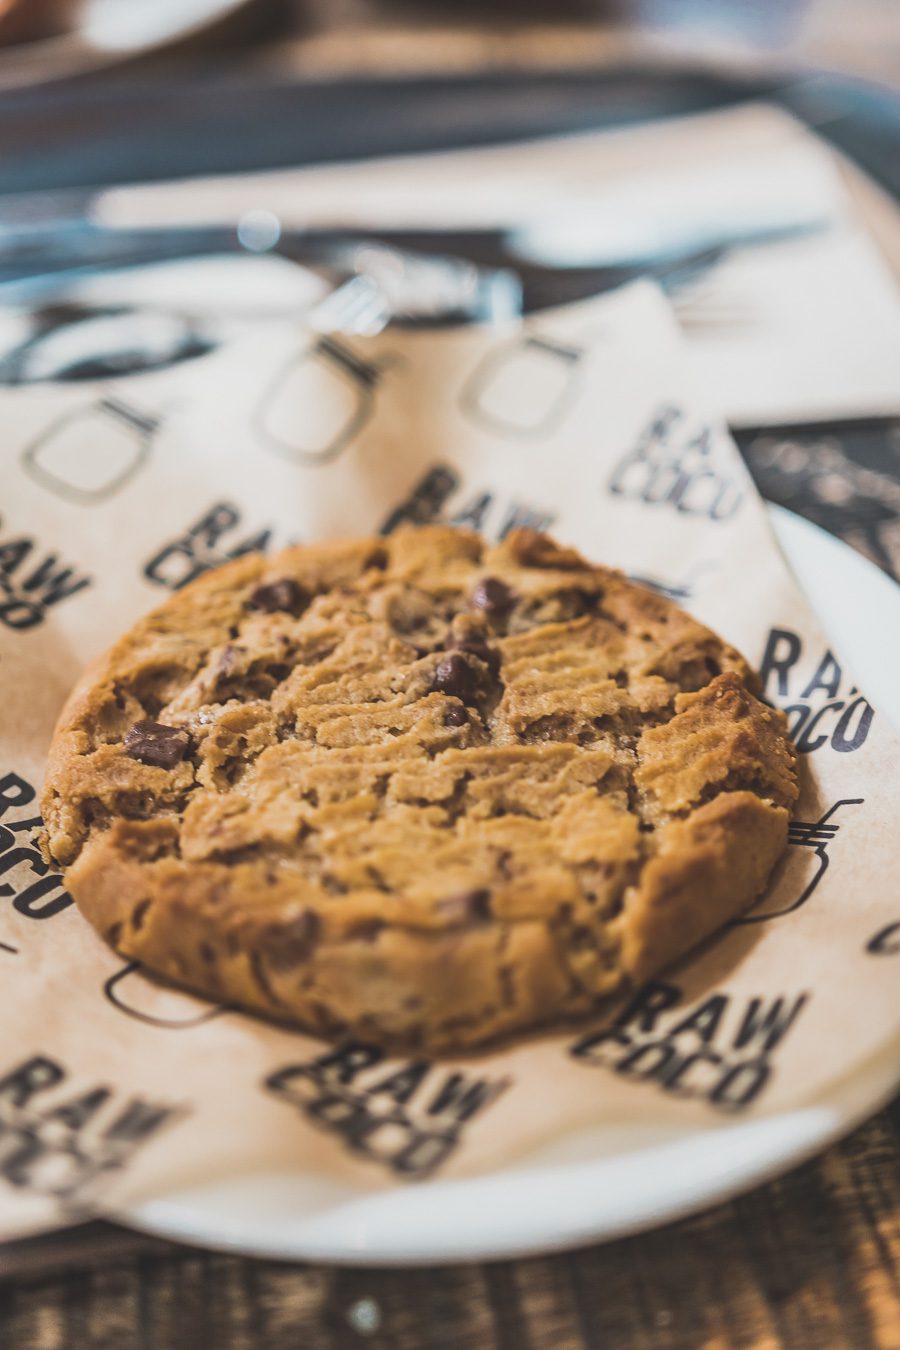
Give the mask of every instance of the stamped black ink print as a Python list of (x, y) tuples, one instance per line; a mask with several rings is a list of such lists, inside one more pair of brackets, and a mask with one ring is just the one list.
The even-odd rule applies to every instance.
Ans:
[(688, 583), (666, 582), (658, 578), (633, 573), (629, 573), (630, 580), (646, 587), (668, 598), (680, 603), (687, 601), (693, 594), (692, 588)]
[(371, 1045), (351, 1042), (307, 1062), (285, 1065), (266, 1078), (263, 1089), (298, 1109), (308, 1121), (338, 1137), (350, 1151), (403, 1177), (416, 1178), (432, 1174), (460, 1144), (465, 1125), (492, 1105), (511, 1084), (511, 1080), (445, 1070), (425, 1058), (387, 1064), (385, 1052)]
[(474, 495), (462, 506), (451, 514), (448, 522), (457, 527), (467, 528), (484, 533), (486, 526), (485, 522), (494, 504), (494, 495), (487, 490)]
[(82, 505), (97, 504), (108, 500), (130, 481), (148, 459), (159, 423), (157, 418), (118, 398), (106, 397), (69, 410), (53, 421), (23, 450), (22, 465), (32, 479), (62, 499)]
[(44, 860), (35, 841), (37, 832), (42, 826), (41, 817), (34, 811), (35, 789), (27, 780), (12, 772), (0, 775), (0, 906), (9, 903), (15, 913), (26, 919), (41, 921), (52, 918), (69, 908), (74, 903), (65, 888), (62, 875), (52, 870)]
[(864, 798), (838, 799), (816, 822), (791, 819), (788, 829), (788, 851), (777, 869), (777, 879), (770, 886), (762, 901), (748, 913), (732, 922), (733, 926), (765, 922), (795, 912), (807, 903), (817, 888), (829, 866), (830, 856), (828, 850), (842, 827), (835, 818), (844, 808), (862, 805)]
[[(539, 531), (548, 531), (556, 518), (555, 514), (515, 499), (504, 505), (498, 502), (492, 492), (481, 492), (450, 515), (450, 523), (455, 526), (467, 527), (495, 537), (501, 541), (514, 529), (527, 528)], [(485, 523), (487, 517), (496, 515), (498, 506), (502, 511), (496, 530), (492, 529), (489, 522)]]
[(850, 753), (860, 749), (867, 739), (874, 717), (874, 710), (854, 685), (844, 692), (845, 680), (841, 665), (828, 648), (823, 651), (813, 674), (802, 686), (795, 670), (803, 655), (803, 642), (798, 634), (786, 628), (772, 628), (769, 633), (759, 670), (765, 696), (777, 702), (787, 716), (791, 735), (800, 753), (812, 753), (826, 745), (840, 753)]
[(656, 507), (668, 507), (682, 514), (718, 522), (732, 519), (743, 501), (744, 493), (738, 477), (721, 451), (715, 430), (707, 424), (697, 424), (676, 404), (667, 404), (660, 408), (633, 446), (617, 463), (607, 485), (610, 495)]
[[(39, 921), (50, 919), (70, 908), (74, 901), (66, 890), (62, 875), (50, 869), (37, 846), (36, 839), (43, 822), (33, 806), (37, 792), (32, 784), (14, 772), (0, 773), (0, 926), (5, 927), (3, 916), (8, 913), (26, 920)], [(0, 957), (18, 956), (21, 950), (19, 937), (14, 943), (5, 936), (0, 942)]]
[(209, 569), (250, 552), (266, 550), (271, 542), (272, 529), (264, 528), (245, 536), (240, 531), (242, 517), (239, 509), (229, 502), (217, 502), (176, 538), (164, 544), (143, 568), (143, 575), (152, 583), (177, 591)]
[(95, 1203), (105, 1184), (127, 1167), (137, 1151), (164, 1129), (186, 1114), (184, 1106), (127, 1095), (105, 1083), (88, 1083), (72, 1074), (56, 1059), (37, 1053), (11, 1065), (0, 1065), (0, 1179), (21, 1191), (55, 1199), (66, 1213), (79, 1213)]
[(393, 508), (381, 526), (379, 533), (386, 536), (403, 524), (422, 525), (433, 523), (441, 519), (445, 504), (459, 486), (460, 480), (456, 471), (448, 465), (436, 465), (429, 470), (403, 501)]
[(34, 537), (22, 536), (0, 536), (0, 623), (11, 629), (21, 631), (32, 629), (41, 625), (51, 607), (72, 598), (92, 584), (92, 578), (62, 561), (56, 553), (42, 547)]
[(684, 603), (696, 593), (699, 579), (701, 575), (715, 569), (715, 564), (707, 562), (700, 562), (691, 568), (689, 573), (680, 581), (666, 580), (645, 574), (629, 573), (629, 579), (679, 603)]
[(47, 383), (75, 385), (165, 369), (212, 351), (225, 335), (213, 332), (202, 319), (179, 312), (146, 309), (125, 304), (99, 303), (69, 298), (64, 302), (52, 300), (28, 311), (26, 334), (5, 350), (0, 343), (0, 385), (33, 385)]
[(900, 956), (900, 918), (878, 929), (866, 943), (866, 951), (871, 955), (879, 957), (890, 956)]
[(672, 982), (652, 981), (643, 986), (611, 1023), (581, 1036), (568, 1050), (577, 1062), (611, 1071), (625, 1080), (648, 1084), (676, 1097), (703, 1101), (722, 1113), (739, 1113), (758, 1101), (773, 1076), (773, 1054), (797, 1024), (810, 999), (808, 992), (750, 997), (714, 992), (689, 1008), (684, 1007), (682, 989)]
[(556, 429), (575, 404), (582, 386), (584, 349), (533, 331), (529, 331), (502, 344), (489, 352), (465, 383), (460, 396), (462, 410), (473, 422), (494, 433), (515, 439), (541, 439)]
[(160, 1005), (159, 997), (160, 985), (147, 979), (140, 962), (130, 961), (108, 978), (103, 985), (103, 994), (110, 1004), (124, 1014), (147, 1025), (169, 1030), (188, 1029), (204, 1024), (230, 1010), (228, 1005), (208, 1003), (191, 995), (166, 987), (164, 1004)]
[(265, 388), (253, 414), (253, 426), (267, 448), (296, 463), (312, 465), (328, 463), (355, 439), (374, 413), (377, 389), (388, 366), (393, 365), (396, 358), (383, 356), (376, 362), (366, 361), (343, 340), (329, 335), (321, 337), (309, 347), (291, 357)]
[(459, 505), (451, 508), (449, 501), (461, 486), (459, 474), (448, 465), (437, 465), (430, 469), (403, 501), (390, 512), (379, 531), (385, 537), (404, 524), (423, 525), (433, 523), (447, 523), (470, 528), (501, 540), (515, 528), (549, 529), (556, 518), (553, 512), (517, 499), (507, 501), (499, 500), (495, 492), (487, 490), (476, 491)]

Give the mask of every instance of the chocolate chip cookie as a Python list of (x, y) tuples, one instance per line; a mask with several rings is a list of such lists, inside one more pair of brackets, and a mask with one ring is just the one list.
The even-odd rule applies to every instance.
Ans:
[(785, 847), (789, 809), (797, 797), (796, 758), (781, 715), (756, 699), (754, 676), (738, 653), (668, 600), (531, 531), (519, 530), (495, 547), (468, 531), (431, 527), (399, 531), (387, 539), (289, 549), (275, 557), (247, 556), (207, 574), (137, 624), (82, 681), (65, 708), (52, 745), (43, 802), (46, 855), (67, 868), (68, 886), (85, 915), (117, 950), (190, 989), (332, 1036), (348, 1033), (391, 1045), (450, 1051), (593, 1010), (606, 995), (656, 972), (750, 905)]

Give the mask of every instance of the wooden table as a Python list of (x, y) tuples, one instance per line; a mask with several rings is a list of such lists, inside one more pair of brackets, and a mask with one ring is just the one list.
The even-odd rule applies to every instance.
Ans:
[[(773, 1183), (693, 1219), (624, 1240), (547, 1257), (427, 1270), (380, 1270), (280, 1264), (187, 1249), (101, 1223), (0, 1249), (0, 1349), (5, 1350), (240, 1350), (331, 1350), (335, 1347), (555, 1350), (776, 1350), (900, 1350), (900, 1098), (827, 1154)], [(414, 5), (395, 3), (381, 8), (367, 0), (310, 0), (290, 12), (270, 0), (252, 44), (237, 51), (223, 44), (217, 60), (260, 75), (345, 76), (503, 70), (593, 69), (641, 49), (650, 30), (623, 22), (622, 7), (601, 26), (580, 7), (524, 6), (518, 19), (510, 2), (486, 19), (473, 7), (430, 6), (427, 18), (412, 24)], [(756, 460), (753, 436), (741, 445), (765, 495), (815, 518), (900, 576), (900, 513), (885, 504), (900, 485), (900, 423), (851, 437), (844, 443), (846, 492), (824, 494), (779, 472), (777, 457)], [(900, 34), (891, 19), (893, 0), (863, 0), (852, 10), (827, 2), (807, 7), (784, 39), (783, 49), (849, 64), (877, 77), (896, 74)], [(199, 59), (195, 51), (172, 62), (181, 85)], [(67, 120), (64, 102), (56, 114), (61, 145)], [(634, 7), (663, 18), (665, 3)], [(156, 57), (143, 79), (170, 68)], [(897, 237), (884, 241), (900, 261)], [(742, 56), (761, 50), (762, 36)]]

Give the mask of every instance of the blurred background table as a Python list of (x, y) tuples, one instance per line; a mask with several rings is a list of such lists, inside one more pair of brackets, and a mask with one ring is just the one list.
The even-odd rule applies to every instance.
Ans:
[[(300, 76), (382, 76), (510, 70), (593, 69), (651, 53), (660, 61), (706, 60), (741, 68), (789, 69), (811, 64), (895, 85), (900, 77), (900, 40), (894, 0), (856, 0), (851, 8), (842, 0), (494, 0), (487, 4), (480, 0), (253, 0), (224, 20), (213, 35), (222, 54), (229, 46), (234, 56), (242, 39), (253, 43), (239, 57), (260, 69)], [(208, 34), (182, 53), (188, 62), (200, 53), (208, 61), (211, 40)]]
[[(817, 124), (900, 195), (900, 109), (892, 88), (900, 71), (900, 37), (896, 1), (645, 0), (609, 5), (419, 0), (260, 0), (187, 45), (60, 85), (0, 93), (0, 192), (55, 191), (101, 182), (277, 164), (598, 125), (781, 89), (788, 105)], [(0, 1249), (0, 1346), (3, 1350), (249, 1348), (319, 1350), (366, 1345), (376, 1350), (613, 1347), (617, 1350), (900, 1348), (900, 1098), (886, 1110), (828, 1153), (776, 1182), (689, 1221), (616, 1242), (543, 1258), (417, 1271), (349, 1270), (268, 1262), (189, 1250), (102, 1223)], [(900, 424), (874, 429), (793, 429), (783, 435), (806, 455), (804, 472), (782, 473), (777, 456), (755, 457), (752, 435), (741, 445), (764, 493), (809, 516), (900, 575)], [(824, 434), (843, 456), (843, 487), (818, 485), (812, 444)], [(884, 240), (900, 259), (895, 227)]]

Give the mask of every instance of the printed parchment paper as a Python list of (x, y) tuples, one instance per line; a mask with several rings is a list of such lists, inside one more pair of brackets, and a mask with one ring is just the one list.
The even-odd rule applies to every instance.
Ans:
[[(591, 1156), (593, 1133), (618, 1124), (633, 1142), (644, 1131), (705, 1129), (810, 1103), (873, 1055), (889, 1053), (900, 1032), (897, 972), (900, 932), (893, 833), (900, 790), (899, 747), (825, 640), (785, 565), (731, 439), (693, 388), (677, 328), (660, 294), (643, 283), (606, 298), (541, 314), (523, 325), (344, 338), (279, 324), (198, 361), (168, 394), (165, 377), (1, 391), (4, 487), (0, 528), (0, 1070), (0, 1235), (11, 1237), (227, 1174), (301, 1172), (332, 1198), (576, 1156)], [(387, 1060), (369, 1046), (333, 1046), (157, 985), (108, 949), (84, 922), (35, 849), (36, 797), (54, 719), (80, 668), (136, 617), (207, 568), (244, 550), (394, 528), (401, 520), (467, 522), (496, 537), (516, 523), (533, 523), (673, 595), (738, 646), (761, 668), (768, 696), (787, 710), (802, 756), (803, 790), (786, 855), (764, 900), (699, 954), (581, 1028), (523, 1040), (494, 1053), (449, 1063)]]

